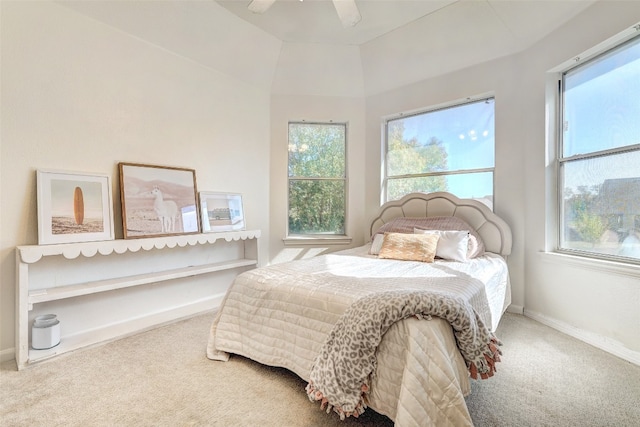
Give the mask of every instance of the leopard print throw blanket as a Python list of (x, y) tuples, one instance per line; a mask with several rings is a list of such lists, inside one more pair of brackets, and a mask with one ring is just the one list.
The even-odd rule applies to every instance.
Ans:
[(470, 372), (471, 377), (475, 379), (479, 376), (484, 379), (493, 375), (501, 352), (497, 346), (502, 344), (483, 323), (471, 306), (462, 298), (443, 293), (416, 291), (390, 291), (370, 295), (355, 301), (345, 312), (334, 326), (315, 360), (310, 373), (310, 380), (306, 388), (310, 401), (321, 401), (321, 407), (329, 413), (333, 409), (343, 419), (349, 416), (357, 417), (365, 411), (370, 375), (374, 375), (376, 367), (375, 351), (384, 334), (393, 323), (412, 316), (429, 319), (434, 316), (447, 320), (452, 325), (457, 344)]

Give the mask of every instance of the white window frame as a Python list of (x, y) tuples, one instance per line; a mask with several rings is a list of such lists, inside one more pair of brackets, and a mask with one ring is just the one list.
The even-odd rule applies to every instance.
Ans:
[[(492, 174), (492, 191), (493, 203), (495, 205), (495, 139), (494, 142), (494, 167), (458, 170), (403, 175), (389, 177), (387, 164), (388, 146), (388, 124), (390, 121), (422, 115), (484, 101), (491, 101), (495, 104), (495, 95), (491, 94), (477, 95), (479, 96), (468, 97), (464, 99), (425, 108), (409, 112), (392, 115), (384, 118), (382, 128), (382, 157), (381, 162), (382, 166), (381, 193), (381, 203), (388, 203), (388, 184), (390, 179), (436, 176), (448, 176), (460, 174), (484, 173), (488, 172)], [(489, 207), (493, 211), (493, 205)]]
[[(545, 246), (545, 250), (539, 253), (544, 261), (590, 269), (626, 277), (640, 277), (640, 264), (630, 260), (601, 254), (560, 248), (563, 201), (563, 182), (560, 170), (561, 163), (568, 160), (562, 158), (562, 135), (563, 131), (562, 102), (562, 78), (563, 74), (574, 68), (614, 49), (637, 36), (640, 31), (640, 22), (628, 28), (622, 32), (551, 69), (547, 73), (546, 96), (546, 164), (547, 168), (545, 189), (547, 196)], [(613, 154), (608, 149), (607, 152), (597, 154)], [(628, 151), (628, 146), (619, 151)]]
[[(323, 244), (350, 244), (352, 240), (348, 235), (348, 212), (349, 200), (348, 159), (348, 135), (349, 129), (348, 122), (336, 121), (316, 121), (292, 120), (287, 123), (287, 142), (289, 145), (289, 128), (291, 124), (318, 125), (339, 126), (343, 126), (345, 138), (344, 145), (344, 162), (345, 164), (344, 177), (340, 178), (330, 177), (306, 177), (288, 176), (289, 161), (287, 157), (287, 199), (286, 222), (286, 236), (283, 240), (285, 246), (289, 246)], [(340, 180), (344, 182), (344, 186), (345, 210), (344, 215), (345, 219), (344, 230), (344, 234), (295, 234), (290, 232), (289, 225), (290, 191), (289, 193), (290, 183), (293, 180), (327, 180), (331, 181)]]

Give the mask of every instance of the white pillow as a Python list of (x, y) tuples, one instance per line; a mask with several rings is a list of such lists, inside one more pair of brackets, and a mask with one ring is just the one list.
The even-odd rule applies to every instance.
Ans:
[(467, 255), (469, 247), (469, 231), (441, 230), (424, 230), (415, 228), (413, 233), (424, 234), (435, 234), (439, 236), (436, 251), (436, 256), (448, 260), (463, 262), (468, 260)]
[(384, 241), (384, 234), (376, 234), (370, 248), (369, 253), (372, 255), (378, 255)]

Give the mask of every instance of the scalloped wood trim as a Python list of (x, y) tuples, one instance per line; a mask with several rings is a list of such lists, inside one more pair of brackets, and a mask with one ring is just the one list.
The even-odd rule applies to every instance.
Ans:
[(34, 245), (20, 246), (16, 248), (22, 262), (30, 264), (37, 262), (43, 257), (61, 255), (68, 259), (75, 259), (81, 255), (88, 258), (92, 257), (99, 253), (103, 255), (108, 255), (114, 252), (121, 254), (128, 252), (137, 252), (142, 249), (146, 251), (154, 249), (172, 248), (176, 246), (184, 247), (188, 245), (212, 244), (219, 240), (223, 239), (227, 241), (260, 238), (261, 230), (244, 230), (231, 232), (194, 234), (135, 239), (123, 239), (107, 241), (74, 243), (46, 245)]

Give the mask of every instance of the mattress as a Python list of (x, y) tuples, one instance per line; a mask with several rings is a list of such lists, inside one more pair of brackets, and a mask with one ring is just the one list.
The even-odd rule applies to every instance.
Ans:
[[(482, 282), (486, 296), (489, 312), (480, 313), (484, 318), (486, 324), (490, 326), (491, 332), (495, 331), (502, 316), (511, 302), (511, 290), (509, 277), (505, 259), (501, 256), (490, 252), (485, 252), (483, 256), (471, 259), (464, 263), (459, 262), (436, 259), (433, 265), (439, 265), (442, 269), (451, 268), (460, 273), (468, 275), (476, 278)], [(374, 259), (379, 259), (374, 255), (369, 254), (371, 243), (362, 246), (334, 253), (337, 255), (349, 255)]]

